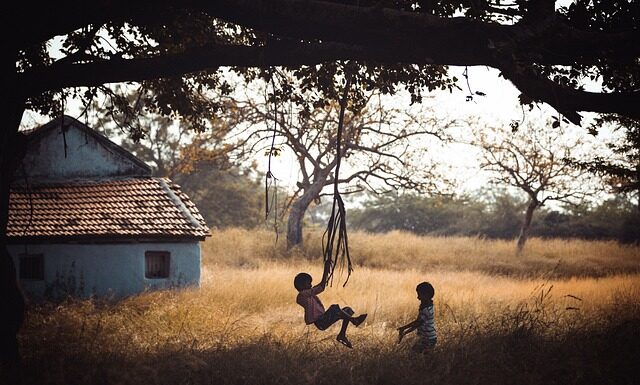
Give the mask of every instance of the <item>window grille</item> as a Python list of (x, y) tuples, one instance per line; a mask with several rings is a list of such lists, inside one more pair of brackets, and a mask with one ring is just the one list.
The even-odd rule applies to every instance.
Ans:
[(145, 278), (152, 279), (157, 279), (168, 278), (170, 273), (170, 253), (165, 251), (145, 251)]

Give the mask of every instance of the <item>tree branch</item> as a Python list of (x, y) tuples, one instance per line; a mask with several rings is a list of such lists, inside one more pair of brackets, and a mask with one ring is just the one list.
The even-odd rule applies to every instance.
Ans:
[(499, 67), (504, 77), (509, 80), (524, 94), (536, 101), (544, 102), (550, 105), (576, 125), (580, 125), (582, 117), (576, 111), (588, 111), (604, 113), (615, 113), (636, 119), (640, 119), (640, 92), (596, 93), (578, 90), (562, 86), (548, 79), (541, 78), (534, 73), (532, 69), (509, 64), (505, 64)]
[[(21, 96), (36, 96), (46, 91), (116, 82), (138, 81), (202, 71), (212, 71), (221, 66), (254, 67), (311, 65), (334, 60), (356, 60), (368, 63), (388, 63), (456, 65), (487, 65), (501, 69), (506, 77), (531, 98), (549, 103), (575, 123), (581, 121), (577, 111), (612, 113), (638, 118), (640, 114), (635, 107), (640, 99), (638, 92), (602, 94), (565, 88), (545, 79), (539, 79), (513, 63), (518, 62), (530, 67), (534, 64), (551, 65), (602, 65), (613, 61), (634, 65), (640, 53), (640, 31), (613, 33), (580, 31), (563, 24), (561, 18), (549, 14), (553, 1), (541, 0), (544, 5), (545, 27), (541, 28), (525, 23), (503, 25), (460, 17), (442, 18), (427, 14), (383, 8), (368, 8), (330, 2), (305, 0), (192, 0), (177, 6), (166, 1), (153, 2), (145, 1), (136, 2), (135, 7), (123, 1), (115, 0), (82, 6), (84, 17), (53, 17), (57, 23), (40, 23), (48, 27), (34, 33), (42, 38), (48, 34), (64, 34), (86, 25), (98, 25), (109, 22), (126, 22), (133, 26), (161, 20), (172, 10), (196, 10), (246, 27), (268, 32), (277, 37), (264, 46), (212, 45), (194, 48), (180, 53), (152, 57), (72, 63), (61, 62), (45, 67), (33, 68), (19, 75)], [(77, 4), (73, 1), (67, 1), (48, 11), (47, 19)], [(281, 40), (287, 36), (293, 40)]]

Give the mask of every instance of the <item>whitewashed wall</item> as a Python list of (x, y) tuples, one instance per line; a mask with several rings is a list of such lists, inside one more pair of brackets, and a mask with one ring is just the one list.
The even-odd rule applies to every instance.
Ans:
[[(115, 149), (116, 145), (110, 146), (105, 145), (104, 141), (99, 141), (95, 136), (80, 129), (73, 123), (68, 126), (64, 135), (60, 125), (47, 132), (46, 136), (35, 142), (30, 144), (31, 147), (25, 156), (23, 162), (29, 178), (33, 180), (64, 180), (91, 177), (109, 177), (123, 175), (143, 175), (149, 172)], [(66, 156), (65, 153), (65, 141), (66, 143)]]
[[(58, 297), (68, 292), (81, 297), (87, 297), (92, 295), (121, 297), (141, 292), (147, 289), (193, 286), (199, 287), (200, 281), (200, 246), (198, 241), (181, 243), (139, 243), (117, 244), (42, 244), (26, 245), (9, 245), (9, 250), (15, 261), (17, 273), (19, 278), (19, 255), (24, 253), (33, 254), (43, 254), (44, 262), (44, 281), (29, 280), (20, 280), (23, 289), (31, 298), (40, 299), (47, 296)], [(167, 251), (171, 253), (169, 279), (145, 279), (145, 251)]]

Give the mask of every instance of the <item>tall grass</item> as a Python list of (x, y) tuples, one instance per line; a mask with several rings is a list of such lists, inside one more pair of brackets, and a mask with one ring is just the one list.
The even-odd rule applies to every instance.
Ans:
[[(325, 304), (339, 303), (370, 314), (364, 326), (348, 329), (355, 349), (350, 351), (334, 342), (337, 326), (323, 332), (304, 325), (302, 310), (295, 302), (294, 275), (305, 270), (318, 279), (322, 271), (313, 237), (301, 251), (287, 254), (268, 232), (220, 231), (204, 245), (201, 288), (149, 292), (115, 302), (71, 299), (64, 303), (40, 305), (32, 310), (21, 334), (24, 382), (28, 384), (266, 384), (359, 384), (376, 383), (387, 384), (604, 383), (639, 383), (635, 368), (640, 352), (640, 276), (637, 272), (638, 249), (602, 242), (532, 240), (526, 254), (517, 260), (512, 254), (511, 243), (467, 238), (422, 238), (400, 233), (382, 235), (352, 234), (352, 246), (359, 266), (346, 287), (335, 284), (320, 295)], [(409, 353), (415, 335), (397, 345), (395, 327), (414, 319), (418, 308), (414, 285), (428, 279), (435, 287), (436, 322), (439, 340), (436, 350), (423, 357)], [(584, 269), (580, 264), (580, 254), (593, 259), (594, 268)]]
[[(622, 245), (614, 241), (590, 241), (574, 239), (547, 239), (533, 238), (529, 240), (522, 254), (516, 257), (515, 241), (485, 239), (474, 237), (436, 237), (420, 236), (405, 232), (394, 231), (386, 234), (372, 234), (361, 232), (350, 232), (350, 250), (357, 265), (375, 268), (394, 269), (416, 269), (423, 270), (440, 269), (477, 271), (500, 275), (515, 275), (527, 277), (551, 274), (557, 277), (568, 276), (602, 276), (618, 273), (640, 272), (640, 247)], [(282, 235), (276, 244), (274, 232), (263, 230), (230, 229), (216, 232), (203, 244), (204, 264), (228, 264), (238, 266), (258, 266), (263, 260), (290, 259), (318, 260), (321, 255), (322, 233), (319, 229), (306, 232), (304, 245), (291, 252), (285, 251), (286, 241)]]

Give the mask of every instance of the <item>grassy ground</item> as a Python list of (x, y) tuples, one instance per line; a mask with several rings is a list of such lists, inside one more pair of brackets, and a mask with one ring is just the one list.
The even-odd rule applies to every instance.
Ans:
[[(424, 271), (435, 269), (484, 272), (493, 275), (532, 277), (550, 274), (555, 277), (582, 276), (604, 276), (616, 273), (640, 273), (640, 248), (622, 245), (614, 241), (594, 241), (534, 238), (529, 240), (521, 257), (515, 257), (515, 242), (468, 237), (423, 237), (408, 233), (394, 231), (386, 234), (350, 233), (350, 249), (356, 264), (373, 268), (400, 270), (413, 269)], [(214, 233), (203, 246), (206, 264), (219, 264), (239, 266), (257, 266), (263, 260), (296, 259), (317, 260), (321, 254), (321, 231), (308, 231), (304, 247), (288, 255), (285, 250), (286, 241), (281, 238), (276, 244), (273, 232), (232, 229)]]
[[(513, 256), (513, 243), (469, 238), (422, 238), (398, 232), (380, 236), (351, 233), (353, 255), (358, 265), (346, 288), (336, 283), (320, 296), (325, 304), (339, 303), (370, 314), (365, 325), (349, 331), (355, 350), (347, 350), (334, 341), (337, 325), (323, 333), (302, 324), (302, 309), (294, 303), (293, 275), (304, 270), (319, 278), (319, 234), (312, 234), (305, 248), (286, 255), (270, 233), (230, 230), (216, 233), (204, 246), (202, 288), (147, 293), (115, 302), (72, 300), (33, 308), (20, 336), (25, 384), (216, 384), (233, 383), (326, 384), (345, 383), (470, 384), (521, 383), (538, 384), (595, 383), (638, 384), (640, 377), (635, 369), (640, 353), (640, 247), (623, 247), (615, 243), (533, 239), (521, 257)], [(397, 345), (395, 328), (415, 317), (418, 305), (414, 288), (422, 280), (429, 280), (436, 288), (435, 305), (439, 341), (436, 350), (424, 357), (410, 354), (411, 337)]]

